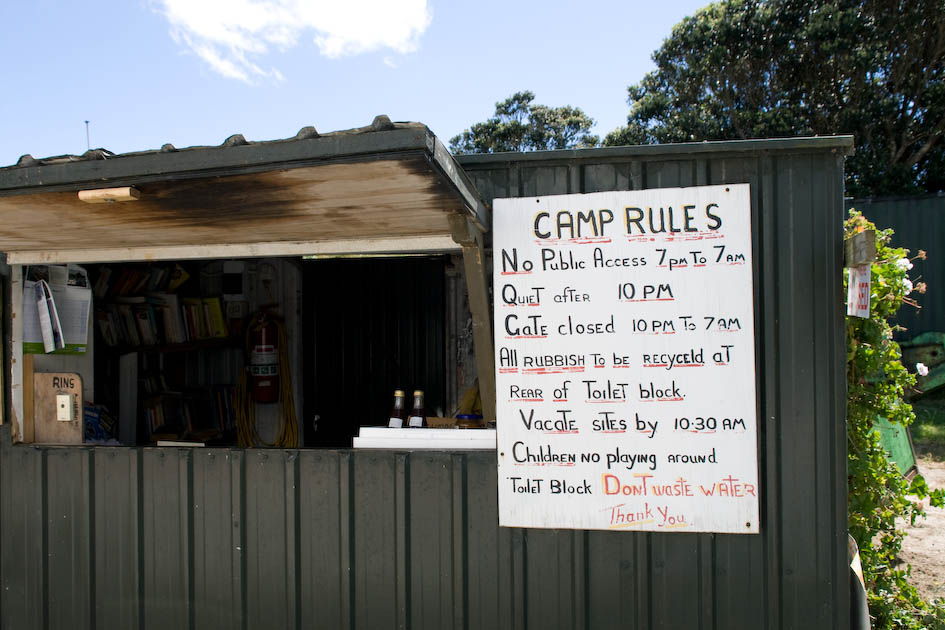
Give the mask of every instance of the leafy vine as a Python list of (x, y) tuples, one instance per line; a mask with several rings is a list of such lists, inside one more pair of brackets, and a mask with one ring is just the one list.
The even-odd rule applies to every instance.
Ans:
[[(906, 481), (887, 456), (874, 425), (879, 416), (903, 426), (909, 426), (916, 417), (903, 395), (915, 384), (915, 377), (902, 365), (899, 346), (893, 339), (894, 328), (889, 321), (904, 303), (915, 306), (912, 292), (924, 292), (924, 284), (913, 285), (908, 275), (912, 265), (907, 250), (890, 246), (891, 230), (876, 230), (876, 260), (871, 266), (870, 318), (847, 317), (846, 330), (848, 473), (848, 526), (859, 547), (874, 629), (923, 628), (945, 629), (945, 601), (925, 602), (909, 581), (910, 567), (901, 564), (899, 557), (905, 535), (901, 525), (904, 520), (913, 523), (925, 514), (920, 499), (928, 499), (930, 504), (939, 507), (945, 506), (945, 491), (930, 491), (921, 475), (916, 475), (911, 482)], [(876, 228), (864, 216), (852, 210), (844, 228), (846, 236)], [(925, 253), (920, 251), (916, 258), (924, 258)]]

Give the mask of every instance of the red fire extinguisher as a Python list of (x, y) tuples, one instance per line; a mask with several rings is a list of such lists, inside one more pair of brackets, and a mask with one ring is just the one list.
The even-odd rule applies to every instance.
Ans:
[(279, 379), (279, 351), (277, 345), (278, 336), (276, 323), (264, 315), (251, 326), (250, 335), (250, 390), (252, 399), (260, 403), (273, 403), (278, 401), (280, 384)]

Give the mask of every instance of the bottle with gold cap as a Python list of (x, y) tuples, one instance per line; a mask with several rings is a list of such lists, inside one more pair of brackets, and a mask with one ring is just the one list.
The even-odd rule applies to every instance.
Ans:
[(394, 393), (394, 400), (392, 409), (390, 414), (389, 425), (390, 428), (402, 428), (404, 425), (405, 416), (406, 412), (405, 407), (405, 391), (397, 389)]
[(408, 421), (408, 428), (419, 428), (425, 426), (424, 401), (424, 394), (422, 390), (416, 390), (413, 392), (414, 396), (413, 406)]

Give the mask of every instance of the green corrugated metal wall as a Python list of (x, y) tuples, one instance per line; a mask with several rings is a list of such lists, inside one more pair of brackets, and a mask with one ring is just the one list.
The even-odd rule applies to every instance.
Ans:
[(909, 339), (923, 332), (936, 331), (945, 331), (945, 285), (945, 195), (896, 198), (847, 199), (846, 206), (858, 209), (880, 229), (892, 228), (895, 232), (891, 241), (894, 246), (908, 248), (914, 257), (920, 249), (927, 251), (927, 260), (915, 260), (909, 276), (926, 283), (929, 289), (924, 295), (916, 294), (911, 295), (920, 305), (920, 310), (904, 305), (895, 320), (907, 330), (896, 333), (898, 338)]
[[(843, 360), (843, 297), (839, 279), (842, 267), (842, 150), (834, 139), (834, 146), (815, 150), (812, 144), (773, 141), (634, 148), (596, 152), (593, 159), (583, 159), (581, 151), (555, 159), (555, 154), (459, 157), (460, 162), (486, 201), (493, 198), (747, 182), (751, 183), (757, 377), (762, 527), (761, 536), (633, 534), (589, 561), (586, 582), (589, 599), (596, 591), (604, 596), (584, 602), (589, 609), (608, 609), (628, 628), (848, 628), (846, 549), (846, 469)], [(633, 580), (617, 568), (634, 567)]]
[(726, 143), (461, 158), (462, 163), (484, 198), (744, 182), (751, 183), (762, 534), (731, 535), (503, 529), (497, 526), (495, 454), (84, 447), (63, 448), (10, 445), (6, 426), (0, 446), (0, 627), (11, 628), (554, 628), (845, 629), (849, 624), (846, 554), (846, 477), (841, 274), (842, 156), (851, 144), (844, 139)]

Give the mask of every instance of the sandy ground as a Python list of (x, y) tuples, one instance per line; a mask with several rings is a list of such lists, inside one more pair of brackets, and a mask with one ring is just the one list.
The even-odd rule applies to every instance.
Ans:
[[(930, 601), (937, 598), (945, 598), (945, 509), (929, 507), (926, 500), (926, 518), (917, 520), (916, 525), (905, 528), (907, 532), (901, 555), (902, 560), (912, 566), (912, 582), (924, 598)], [(928, 453), (923, 454), (917, 444), (919, 470), (926, 480), (930, 488), (945, 488), (945, 462), (939, 453), (934, 457)]]

